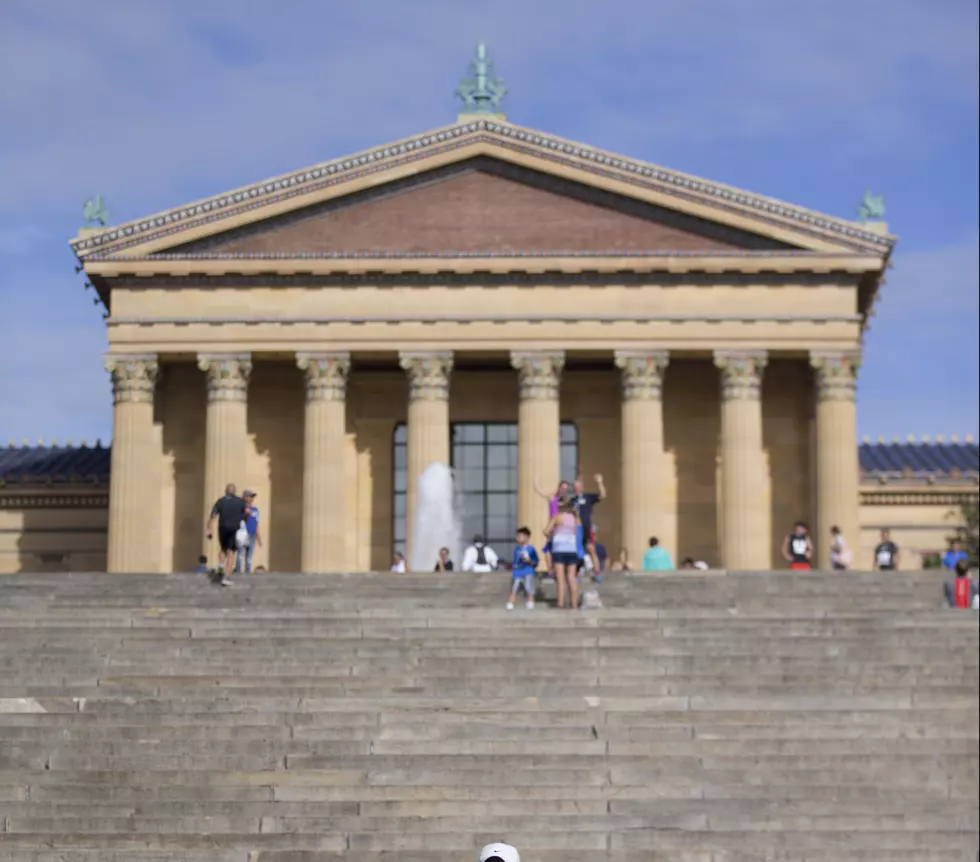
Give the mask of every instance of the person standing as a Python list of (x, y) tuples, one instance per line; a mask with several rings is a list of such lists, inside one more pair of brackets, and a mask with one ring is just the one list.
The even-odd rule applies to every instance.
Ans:
[(583, 478), (579, 475), (574, 481), (575, 505), (576, 511), (582, 527), (583, 542), (592, 562), (594, 571), (599, 571), (599, 561), (592, 535), (593, 515), (594, 506), (605, 499), (607, 495), (602, 475), (597, 473), (594, 477), (599, 493), (585, 493)]
[[(541, 488), (538, 478), (535, 478), (534, 485), (534, 489), (537, 494), (548, 502), (549, 508), (549, 520), (555, 516), (558, 512), (560, 501), (567, 495), (569, 488), (569, 483), (564, 480), (559, 481), (556, 491), (553, 495), (550, 495)], [(551, 574), (553, 568), (552, 564), (550, 544), (546, 543), (542, 549), (546, 573)]]
[(214, 538), (214, 529), (216, 522), (219, 547), (219, 566), (224, 570), (220, 581), (221, 586), (230, 586), (232, 582), (229, 577), (238, 549), (236, 534), (246, 518), (246, 504), (242, 497), (237, 496), (235, 484), (229, 483), (226, 487), (224, 496), (217, 500), (212, 508), (206, 530), (206, 537), (209, 542)]
[(259, 521), (260, 517), (259, 509), (255, 504), (256, 493), (246, 489), (242, 494), (246, 507), (246, 513), (245, 524), (248, 535), (248, 544), (244, 547), (236, 550), (235, 572), (248, 574), (252, 573), (253, 556), (255, 547), (262, 544)]
[(565, 498), (559, 507), (559, 511), (549, 522), (544, 534), (550, 539), (552, 560), (554, 566), (557, 592), (557, 605), (559, 609), (566, 607), (566, 598), (570, 596), (570, 608), (578, 608), (578, 585), (577, 580), (579, 533), (581, 526), (580, 518), (576, 511), (574, 498)]
[(852, 561), (852, 554), (838, 526), (832, 526), (831, 531), (830, 560), (833, 569), (839, 571), (846, 570), (850, 568)]
[(957, 569), (957, 565), (961, 560), (968, 563), (969, 559), (967, 553), (962, 550), (958, 541), (954, 539), (950, 544), (949, 548), (942, 559), (942, 567), (954, 573)]
[(875, 565), (875, 569), (881, 571), (886, 571), (897, 570), (899, 562), (900, 551), (898, 547), (891, 539), (889, 530), (883, 529), (880, 534), (880, 541), (874, 551)]
[(782, 550), (783, 557), (790, 563), (790, 570), (805, 571), (812, 569), (813, 544), (809, 535), (807, 525), (799, 520), (794, 526), (793, 532), (784, 539)]

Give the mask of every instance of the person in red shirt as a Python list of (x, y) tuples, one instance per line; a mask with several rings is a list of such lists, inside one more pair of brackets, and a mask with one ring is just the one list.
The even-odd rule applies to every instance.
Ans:
[(978, 595), (978, 579), (968, 577), (970, 573), (968, 562), (961, 558), (955, 565), (955, 579), (944, 584), (944, 591), (947, 602), (951, 608), (968, 609), (973, 607)]

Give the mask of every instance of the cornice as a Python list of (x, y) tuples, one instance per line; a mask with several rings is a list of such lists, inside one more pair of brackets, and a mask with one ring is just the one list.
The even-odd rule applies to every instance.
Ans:
[(294, 325), (385, 324), (393, 326), (417, 323), (425, 324), (524, 323), (536, 324), (553, 323), (565, 323), (579, 325), (629, 323), (645, 324), (650, 323), (773, 323), (788, 324), (811, 323), (823, 324), (836, 323), (860, 323), (862, 317), (857, 314), (829, 315), (709, 315), (642, 315), (630, 314), (608, 315), (555, 314), (539, 315), (517, 313), (493, 315), (430, 315), (305, 317), (289, 316), (194, 317), (164, 318), (132, 316), (108, 317), (107, 326), (177, 326), (200, 325), (217, 326), (240, 325), (252, 326), (269, 325)]
[(836, 254), (804, 251), (755, 251), (707, 252), (662, 250), (629, 252), (615, 251), (559, 251), (531, 253), (485, 252), (470, 253), (460, 252), (406, 254), (384, 253), (233, 254), (175, 253), (100, 256), (86, 259), (86, 271), (91, 277), (116, 278), (123, 276), (160, 277), (248, 275), (423, 274), (496, 274), (594, 273), (598, 274), (633, 273), (809, 273), (828, 274), (837, 272), (859, 275), (880, 270), (880, 259), (872, 255), (853, 253)]
[(524, 154), (642, 188), (742, 215), (751, 214), (762, 221), (821, 237), (831, 236), (840, 241), (883, 254), (894, 246), (894, 238), (867, 231), (850, 222), (775, 200), (610, 153), (501, 122), (481, 120), (452, 126), (278, 177), (71, 240), (71, 247), (80, 258), (111, 249), (117, 251), (173, 235), (253, 210), (273, 205), (410, 163), (469, 146), (484, 144)]

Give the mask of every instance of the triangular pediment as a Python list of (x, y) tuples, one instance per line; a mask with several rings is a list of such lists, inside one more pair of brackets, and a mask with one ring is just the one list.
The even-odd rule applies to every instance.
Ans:
[(326, 254), (359, 255), (410, 255), (575, 253), (709, 252), (788, 250), (792, 247), (765, 237), (545, 173), (484, 156), (442, 167), (237, 228), (172, 249), (176, 253), (200, 254), (293, 255)]
[(506, 124), (482, 120), (451, 127), (247, 187), (137, 221), (80, 236), (71, 243), (79, 258), (115, 259), (177, 253), (274, 255), (359, 254), (494, 254), (658, 252), (802, 251), (888, 255), (894, 240), (862, 226)]

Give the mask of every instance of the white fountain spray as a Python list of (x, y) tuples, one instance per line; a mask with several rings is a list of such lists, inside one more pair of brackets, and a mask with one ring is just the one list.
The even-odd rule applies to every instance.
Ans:
[(461, 550), (461, 522), (457, 507), (451, 468), (442, 463), (432, 463), (421, 473), (417, 484), (415, 514), (409, 570), (416, 572), (431, 572), (435, 567), (441, 547), (448, 547), (452, 559), (459, 565)]

